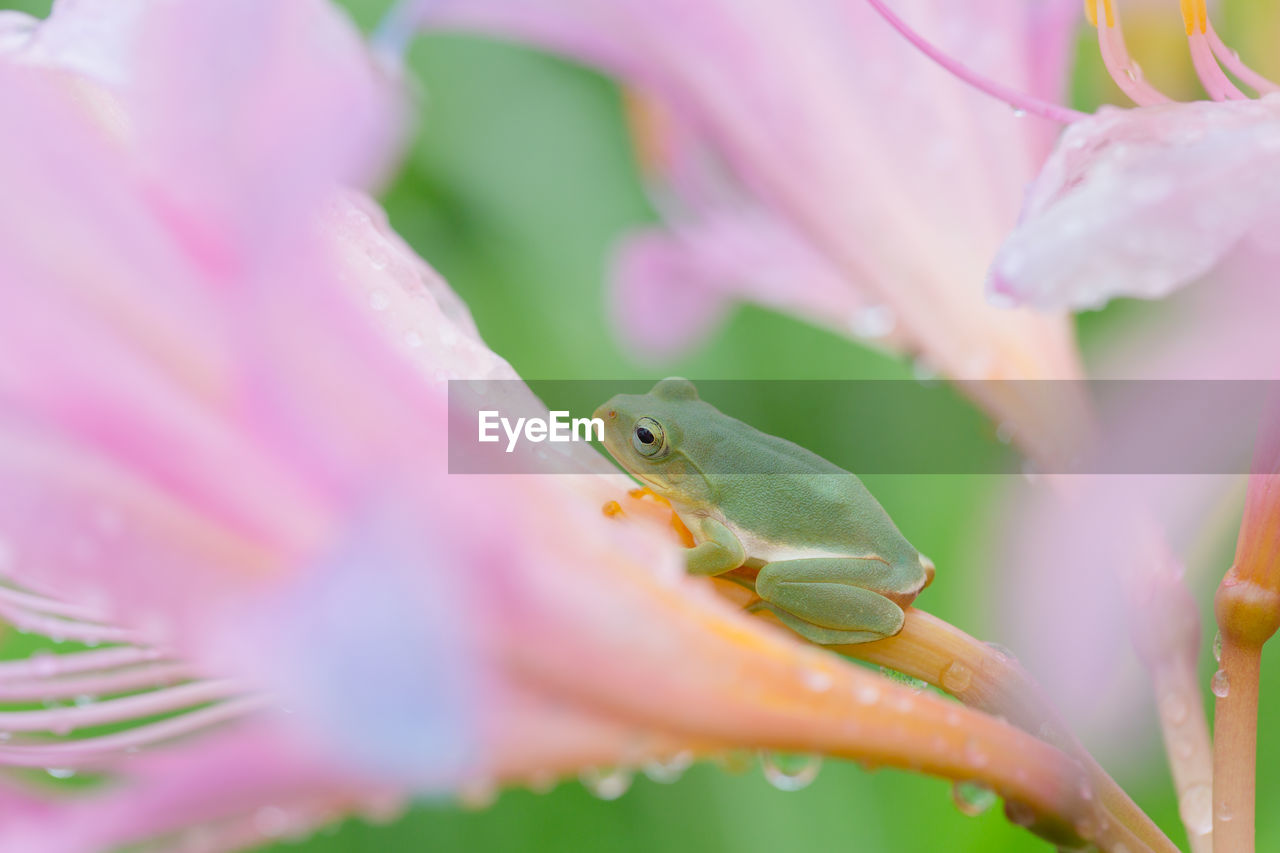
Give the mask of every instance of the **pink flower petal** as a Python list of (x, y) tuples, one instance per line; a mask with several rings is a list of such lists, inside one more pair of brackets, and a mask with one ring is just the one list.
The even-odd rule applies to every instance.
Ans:
[(1029, 194), (1022, 221), (1005, 242), (991, 269), (990, 287), (998, 294), (1047, 310), (1095, 307), (1118, 295), (1157, 299), (1211, 271), (1247, 234), (1280, 210), (1280, 98), (1272, 96), (1256, 101), (1200, 102), (1124, 110), (1106, 110), (1069, 128)]

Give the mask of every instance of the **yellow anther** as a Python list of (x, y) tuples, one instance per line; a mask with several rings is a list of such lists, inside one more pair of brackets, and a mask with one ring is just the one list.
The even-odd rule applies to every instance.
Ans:
[(1208, 23), (1207, 3), (1203, 0), (1181, 0), (1180, 4), (1186, 32), (1189, 37), (1196, 32), (1207, 33)]
[[(1096, 28), (1098, 24), (1097, 6), (1098, 0), (1085, 0), (1084, 4), (1086, 16), (1091, 25)], [(1115, 26), (1114, 12), (1112, 7), (1111, 0), (1101, 0), (1103, 8), (1106, 27), (1110, 28)]]

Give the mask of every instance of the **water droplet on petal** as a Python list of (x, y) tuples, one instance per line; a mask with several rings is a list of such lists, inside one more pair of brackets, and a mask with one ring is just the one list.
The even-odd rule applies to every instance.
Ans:
[(763, 775), (770, 785), (781, 791), (797, 791), (809, 786), (817, 777), (821, 767), (821, 757), (815, 754), (792, 754), (763, 751), (761, 757)]
[(648, 761), (642, 768), (645, 775), (654, 782), (666, 784), (675, 783), (693, 763), (693, 755), (691, 751), (683, 750), (665, 759)]
[(376, 270), (382, 270), (388, 265), (388, 258), (386, 254), (383, 250), (376, 248), (371, 248), (367, 254), (371, 266)]
[(375, 291), (370, 294), (369, 301), (370, 307), (376, 311), (384, 311), (390, 306), (390, 299), (386, 293), (382, 291)]
[(1212, 831), (1212, 794), (1210, 786), (1206, 784), (1196, 784), (1186, 789), (1182, 794), (1179, 800), (1179, 813), (1184, 824), (1191, 835), (1202, 835)]
[(1222, 650), (1222, 637), (1220, 632), (1215, 634), (1212, 646), (1212, 651), (1214, 660), (1219, 663), (1221, 662)]
[(998, 441), (1002, 444), (1008, 445), (1012, 442), (1014, 435), (1014, 428), (1012, 424), (1008, 422), (1001, 422), (998, 426), (995, 434)]
[(421, 334), (414, 330), (406, 331), (403, 337), (405, 345), (412, 349), (420, 348), (424, 345), (424, 340)]
[(279, 838), (284, 836), (289, 830), (293, 823), (292, 819), (286, 810), (277, 806), (265, 806), (258, 809), (252, 817), (254, 827), (261, 836), (268, 838)]
[(28, 659), (32, 666), (32, 672), (38, 678), (46, 678), (55, 675), (58, 669), (58, 656), (50, 651), (44, 649), (33, 652)]
[(802, 677), (807, 688), (815, 692), (824, 692), (832, 688), (833, 680), (830, 674), (821, 670), (807, 670)]
[(953, 784), (952, 789), (952, 798), (958, 810), (966, 816), (975, 817), (987, 812), (998, 798), (994, 791), (982, 783), (973, 781), (961, 781)]
[(940, 681), (943, 688), (952, 694), (961, 693), (970, 688), (972, 681), (972, 671), (967, 665), (959, 661), (953, 661), (941, 673)]
[(1211, 690), (1214, 695), (1219, 698), (1226, 698), (1229, 693), (1229, 681), (1228, 676), (1225, 670), (1219, 669), (1213, 674), (1210, 684)]
[(872, 705), (879, 701), (881, 694), (880, 690), (875, 684), (865, 683), (855, 688), (855, 698), (858, 703), (865, 705)]
[(74, 704), (79, 707), (85, 707), (94, 703), (96, 699), (93, 695), (87, 694), (79, 694), (74, 697)]
[(53, 778), (58, 779), (69, 779), (75, 775), (75, 770), (70, 768), (46, 768), (46, 773)]
[(623, 768), (618, 768), (602, 770), (595, 768), (590, 768), (580, 773), (580, 779), (583, 785), (597, 798), (608, 801), (615, 800), (622, 796), (631, 786), (633, 775), (630, 770)]
[(1164, 696), (1160, 703), (1160, 712), (1166, 723), (1172, 726), (1179, 726), (1187, 719), (1188, 711), (1186, 702), (1176, 694), (1170, 693)]
[(893, 332), (896, 326), (896, 317), (892, 308), (887, 305), (874, 305), (862, 308), (855, 313), (851, 321), (850, 326), (853, 333), (860, 338), (873, 339), (885, 337)]
[(940, 374), (936, 367), (926, 360), (922, 358), (916, 358), (912, 364), (912, 372), (914, 377), (920, 384), (928, 386), (937, 384), (939, 382)]
[(1022, 118), (1026, 116), (1026, 110), (1022, 108), (1017, 106), (1011, 105), (1014, 118)]

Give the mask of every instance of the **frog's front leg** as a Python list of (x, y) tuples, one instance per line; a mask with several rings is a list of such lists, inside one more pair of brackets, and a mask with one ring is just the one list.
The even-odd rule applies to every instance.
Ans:
[(746, 557), (745, 549), (738, 536), (722, 523), (714, 519), (704, 517), (692, 525), (697, 544), (686, 552), (686, 568), (691, 574), (708, 576), (721, 574), (737, 568), (745, 563)]
[(812, 642), (829, 645), (869, 642), (895, 635), (902, 629), (905, 614), (899, 605), (867, 587), (881, 587), (886, 573), (885, 561), (874, 558), (833, 557), (800, 559), (772, 562), (763, 566), (756, 580), (756, 591), (766, 606), (789, 628)]

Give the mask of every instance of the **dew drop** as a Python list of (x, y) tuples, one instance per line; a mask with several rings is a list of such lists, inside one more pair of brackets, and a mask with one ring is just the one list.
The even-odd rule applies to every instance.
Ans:
[(1228, 676), (1225, 670), (1219, 669), (1213, 674), (1210, 684), (1211, 690), (1214, 695), (1219, 698), (1226, 698), (1229, 693), (1229, 683)]
[(887, 667), (882, 666), (880, 669), (881, 674), (893, 681), (909, 688), (915, 692), (919, 692), (923, 690), (928, 686), (927, 682), (909, 675)]
[(1026, 110), (1020, 107), (1014, 106), (1011, 105), (1012, 109), (1013, 116), (1016, 118), (1022, 118), (1026, 116)]
[(390, 306), (390, 299), (385, 292), (379, 290), (371, 293), (369, 297), (369, 303), (371, 308), (376, 311), (384, 311)]
[(953, 694), (962, 693), (970, 687), (972, 682), (972, 672), (967, 665), (959, 661), (953, 661), (941, 672), (940, 683), (944, 689)]
[(816, 779), (821, 768), (821, 757), (815, 754), (791, 754), (768, 751), (762, 751), (761, 756), (762, 771), (766, 781), (775, 788), (782, 791), (797, 791), (807, 787)]
[(1174, 693), (1167, 693), (1160, 702), (1160, 712), (1166, 723), (1172, 726), (1180, 726), (1187, 718), (1188, 712), (1187, 703)]
[(631, 771), (624, 768), (605, 769), (590, 768), (580, 773), (580, 779), (583, 785), (596, 797), (602, 800), (610, 801), (615, 800), (624, 795), (631, 785), (633, 777)]
[(648, 761), (642, 767), (644, 775), (655, 782), (666, 784), (675, 783), (693, 763), (693, 753), (684, 749), (665, 759)]
[(388, 258), (385, 252), (380, 249), (373, 248), (368, 251), (367, 256), (370, 263), (373, 269), (378, 270), (385, 269), (388, 263)]
[(850, 326), (853, 333), (860, 338), (873, 339), (885, 337), (894, 331), (896, 324), (896, 317), (892, 308), (887, 305), (875, 305), (865, 307), (857, 311), (852, 318)]
[(96, 701), (96, 697), (89, 694), (79, 694), (74, 697), (74, 704), (78, 707), (85, 707), (92, 704)]
[(1179, 798), (1179, 813), (1184, 824), (1191, 835), (1202, 835), (1212, 831), (1212, 793), (1209, 785), (1201, 783), (1193, 785), (1185, 790)]
[(858, 686), (855, 690), (855, 698), (858, 703), (865, 705), (872, 705), (878, 702), (881, 696), (880, 689), (873, 684), (867, 683)]
[(1234, 816), (1234, 813), (1229, 802), (1224, 801), (1218, 805), (1217, 812), (1217, 817), (1219, 821), (1228, 822), (1232, 820)]
[(998, 643), (992, 642), (987, 642), (987, 647), (993, 651), (998, 659), (1005, 661), (1011, 661), (1016, 660), (1016, 657), (1010, 649)]
[(821, 670), (809, 670), (804, 673), (803, 678), (805, 684), (811, 691), (818, 692), (826, 692), (833, 686), (833, 680), (830, 674)]
[(29, 658), (33, 674), (39, 678), (51, 677), (57, 673), (58, 667), (58, 656), (51, 651), (42, 649), (32, 653)]
[(414, 330), (409, 330), (403, 336), (403, 340), (406, 346), (412, 349), (421, 348), (424, 344), (424, 340), (420, 333)]
[(1220, 632), (1215, 634), (1212, 646), (1212, 651), (1214, 660), (1219, 663), (1221, 662), (1222, 652), (1222, 637)]
[(253, 816), (253, 824), (258, 833), (267, 838), (276, 838), (284, 836), (289, 829), (292, 822), (288, 813), (284, 809), (277, 806), (265, 806), (258, 809)]
[(964, 749), (964, 758), (967, 764), (976, 769), (984, 768), (989, 762), (989, 756), (984, 752), (975, 739), (969, 739), (966, 743)]
[(996, 438), (1002, 444), (1008, 445), (1012, 442), (1014, 435), (1014, 429), (1012, 424), (1008, 422), (1001, 422), (998, 426), (996, 432)]
[(940, 378), (940, 374), (936, 367), (926, 360), (922, 358), (916, 358), (912, 364), (912, 373), (916, 381), (923, 385), (929, 386), (937, 384)]
[(46, 773), (51, 777), (57, 779), (69, 779), (75, 775), (75, 770), (70, 768), (46, 768)]
[(953, 784), (951, 792), (952, 798), (958, 810), (966, 816), (975, 817), (988, 811), (998, 798), (994, 791), (982, 783), (973, 781), (961, 781)]

